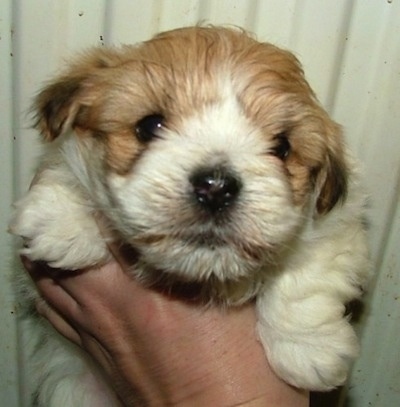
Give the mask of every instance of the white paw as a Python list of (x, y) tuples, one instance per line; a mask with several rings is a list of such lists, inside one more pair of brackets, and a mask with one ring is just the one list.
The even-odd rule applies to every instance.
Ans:
[(259, 334), (267, 354), (269, 362), (275, 372), (285, 381), (296, 387), (317, 391), (327, 391), (339, 386), (345, 382), (351, 362), (357, 356), (359, 349), (357, 338), (353, 329), (345, 318), (330, 324), (312, 329), (308, 332), (303, 332), (287, 337), (276, 335), (271, 328), (258, 324)]
[(109, 259), (109, 253), (103, 238), (100, 234), (96, 223), (93, 217), (91, 208), (80, 199), (60, 187), (37, 185), (20, 201), (16, 205), (16, 209), (10, 225), (10, 232), (23, 238), (25, 243), (21, 253), (32, 260), (44, 260), (52, 267), (73, 270), (104, 262)]

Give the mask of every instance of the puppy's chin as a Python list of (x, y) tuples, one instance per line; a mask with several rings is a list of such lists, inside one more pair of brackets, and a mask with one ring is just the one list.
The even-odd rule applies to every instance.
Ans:
[(138, 265), (134, 270), (135, 276), (143, 284), (182, 299), (199, 302), (204, 304), (235, 305), (243, 304), (256, 296), (261, 286), (262, 278), (260, 263), (257, 259), (243, 258), (235, 251), (225, 246), (193, 248), (188, 247), (186, 257), (182, 252), (182, 248), (177, 245), (162, 253), (158, 247), (151, 248), (147, 247), (145, 253), (143, 252)]
[(273, 268), (277, 263), (284, 246), (275, 244), (249, 242), (244, 236), (217, 235), (210, 232), (205, 234), (174, 236), (153, 236), (143, 240), (134, 239), (133, 246), (139, 248), (141, 263), (148, 269), (161, 270), (164, 274), (173, 276), (187, 282), (200, 282), (207, 283), (208, 281), (231, 282), (257, 279), (261, 270), (266, 271)]
[(236, 279), (253, 274), (261, 265), (260, 253), (255, 252), (251, 253), (244, 250), (240, 252), (236, 249), (222, 245), (217, 246), (211, 245), (210, 246), (204, 245), (196, 247), (189, 245), (182, 246), (180, 243), (172, 244), (162, 250), (160, 246), (156, 246), (145, 248), (142, 252), (144, 261), (149, 264), (168, 273), (173, 273), (178, 275), (185, 280), (198, 281), (207, 281), (211, 275), (222, 281)]

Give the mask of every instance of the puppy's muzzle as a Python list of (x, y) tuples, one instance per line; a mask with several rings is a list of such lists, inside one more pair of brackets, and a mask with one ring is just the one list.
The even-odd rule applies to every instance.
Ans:
[(239, 177), (230, 170), (224, 167), (216, 166), (218, 167), (202, 168), (194, 172), (190, 178), (190, 182), (193, 188), (193, 192), (196, 202), (205, 210), (213, 214), (221, 212), (232, 206), (240, 194), (242, 187), (242, 183)]

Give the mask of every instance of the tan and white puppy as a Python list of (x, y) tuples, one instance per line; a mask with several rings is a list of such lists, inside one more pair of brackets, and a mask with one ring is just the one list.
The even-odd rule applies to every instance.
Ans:
[[(258, 315), (258, 333), (270, 363), (278, 375), (292, 385), (313, 390), (328, 390), (345, 382), (350, 361), (358, 354), (357, 338), (345, 314), (345, 304), (360, 296), (368, 274), (368, 264), (365, 233), (362, 221), (364, 198), (355, 176), (355, 171), (345, 152), (341, 130), (322, 108), (306, 81), (299, 63), (292, 54), (267, 43), (260, 43), (241, 30), (210, 27), (192, 27), (167, 32), (136, 46), (95, 49), (71, 64), (65, 74), (46, 87), (38, 96), (35, 105), (38, 129), (50, 143), (32, 189), (17, 204), (10, 231), (26, 240), (23, 254), (34, 260), (46, 261), (52, 267), (74, 270), (108, 261), (110, 255), (93, 217), (98, 211), (108, 219), (109, 227), (137, 251), (139, 260), (134, 272), (145, 284), (197, 283), (203, 300), (233, 307), (255, 298)], [(47, 332), (46, 346), (39, 347), (34, 353), (36, 397), (41, 406), (100, 405), (96, 393), (106, 391), (101, 383), (91, 394), (91, 367), (81, 351), (69, 346), (60, 347), (58, 334)], [(88, 381), (82, 380), (82, 366), (86, 366)], [(40, 323), (35, 331), (46, 330)]]

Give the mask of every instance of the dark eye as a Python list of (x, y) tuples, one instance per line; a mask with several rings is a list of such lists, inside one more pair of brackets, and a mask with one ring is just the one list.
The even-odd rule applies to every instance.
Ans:
[(272, 150), (272, 154), (279, 158), (279, 159), (284, 160), (286, 159), (290, 152), (291, 148), (288, 138), (288, 133), (286, 132), (282, 132), (275, 136), (275, 141), (276, 145)]
[(160, 114), (154, 114), (146, 116), (137, 122), (136, 125), (135, 130), (138, 140), (144, 143), (150, 142), (153, 139), (159, 135), (159, 132), (163, 126), (164, 117)]

